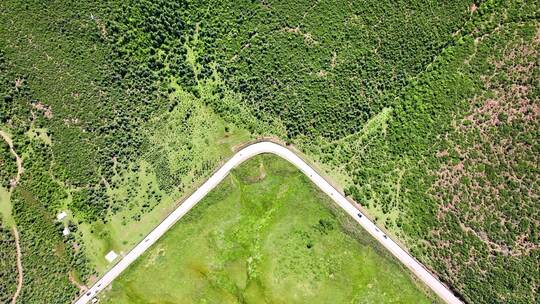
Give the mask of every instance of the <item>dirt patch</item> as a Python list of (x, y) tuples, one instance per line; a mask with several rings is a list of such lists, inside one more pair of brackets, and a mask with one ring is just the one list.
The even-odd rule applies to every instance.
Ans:
[(309, 45), (314, 44), (318, 44), (318, 43), (313, 37), (311, 34), (312, 33), (305, 33), (303, 34), (304, 38), (304, 42)]
[(15, 88), (18, 90), (22, 85), (24, 81), (25, 80), (21, 78), (17, 78), (15, 81)]
[(46, 118), (50, 119), (53, 117), (53, 113), (51, 107), (46, 105), (41, 102), (36, 102), (38, 103), (32, 104), (33, 108), (38, 110), (42, 112)]
[(79, 124), (80, 120), (77, 118), (67, 118), (62, 120), (64, 121), (64, 124), (68, 126), (75, 125)]
[(298, 26), (294, 28), (289, 27), (285, 27), (283, 30), (287, 32), (292, 33), (298, 34), (301, 33), (299, 26)]
[(324, 77), (329, 73), (323, 70), (321, 70), (317, 73), (318, 77), (324, 78)]
[(334, 69), (337, 65), (337, 53), (334, 51), (332, 55), (331, 61), (331, 65), (330, 63), (332, 69)]
[(264, 179), (266, 177), (266, 173), (265, 168), (263, 163), (261, 162), (259, 166), (259, 174), (258, 179), (259, 181)]
[(80, 294), (81, 294), (87, 291), (88, 289), (89, 288), (85, 285), (77, 281), (74, 274), (73, 275), (73, 271), (70, 271), (68, 274), (69, 281), (79, 289)]
[(299, 26), (293, 28), (289, 27), (286, 27), (281, 30), (288, 33), (290, 33), (300, 35), (302, 35), (304, 39), (305, 44), (309, 45), (318, 44), (318, 40), (317, 42), (313, 37), (311, 33), (302, 31)]
[(100, 20), (96, 20), (96, 23), (101, 35), (103, 39), (107, 39), (108, 32), (105, 26)]

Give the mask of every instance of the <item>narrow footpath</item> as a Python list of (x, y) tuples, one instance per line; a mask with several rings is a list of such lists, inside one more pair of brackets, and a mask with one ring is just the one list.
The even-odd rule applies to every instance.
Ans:
[(22, 257), (19, 239), (19, 234), (17, 229), (15, 225), (12, 228), (13, 234), (15, 239), (17, 256), (17, 265), (18, 275), (17, 284), (17, 288), (12, 298), (12, 304), (16, 304), (18, 296), (19, 296), (22, 289), (23, 283), (23, 272), (22, 261)]
[(10, 184), (10, 190), (13, 190), (19, 182), (21, 176), (23, 172), (23, 167), (22, 160), (16, 152), (14, 148), (12, 140), (10, 136), (5, 132), (1, 130), (0, 131), (0, 135), (5, 141), (9, 146), (11, 152), (16, 159), (17, 170), (17, 174), (15, 178), (13, 178)]
[[(18, 273), (17, 284), (17, 288), (12, 298), (11, 304), (16, 304), (18, 298), (21, 292), (23, 284), (23, 276), (22, 255), (20, 245), (20, 239), (18, 231), (15, 223), (13, 223), (12, 232), (14, 236), (16, 247), (16, 251), (17, 261), (16, 261)], [(23, 170), (22, 158), (16, 153), (11, 137), (4, 131), (0, 130), (0, 135), (8, 145), (12, 154), (15, 157), (17, 166), (17, 173), (15, 177), (10, 181), (10, 194), (19, 183)]]

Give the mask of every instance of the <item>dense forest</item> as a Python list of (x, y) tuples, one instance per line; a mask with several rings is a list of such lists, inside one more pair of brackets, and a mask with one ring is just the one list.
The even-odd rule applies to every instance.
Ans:
[(420, 257), (471, 302), (532, 303), (536, 301), (538, 281), (538, 264), (539, 258), (538, 203), (539, 147), (535, 140), (538, 136), (538, 81), (539, 69), (533, 63), (538, 56), (540, 33), (536, 22), (526, 21), (511, 23), (493, 33), (476, 37), (464, 37), (456, 46), (449, 49), (401, 95), (384, 133), (357, 139), (356, 143), (341, 141), (324, 148), (328, 160), (332, 161), (335, 151), (347, 151), (347, 158), (340, 154), (339, 159), (355, 159), (346, 164), (353, 174), (354, 184), (347, 191), (358, 201), (382, 210), (386, 227), (398, 230), (416, 256)]
[(9, 187), (11, 180), (17, 173), (16, 160), (13, 154), (11, 153), (9, 145), (3, 140), (0, 144), (0, 169), (1, 167), (0, 174), (0, 180), (3, 187)]
[[(25, 170), (7, 203), (21, 235), (25, 276), (20, 303), (68, 303), (96, 271), (87, 252), (93, 247), (81, 225), (96, 225), (118, 220), (114, 215), (131, 208), (135, 214), (121, 219), (124, 226), (133, 225), (169, 197), (178, 197), (216, 168), (226, 153), (211, 147), (227, 139), (234, 145), (251, 138), (270, 135), (297, 146), (314, 161), (324, 165), (331, 177), (344, 177), (344, 192), (368, 210), (375, 220), (399, 237), (415, 256), (433, 270), (468, 303), (531, 303), (539, 301), (539, 159), (540, 71), (538, 64), (540, 41), (539, 6), (532, 1), (385, 1), (164, 1), (5, 1), (0, 2), (0, 129), (10, 134)], [(7, 144), (0, 141), (0, 183), (5, 190), (18, 169)], [(55, 222), (55, 215), (66, 207), (73, 214), (69, 223)], [(144, 171), (155, 175), (155, 182), (129, 176)], [(6, 283), (0, 296), (7, 296), (15, 288)], [(140, 194), (130, 188), (141, 184), (148, 193)], [(7, 224), (1, 241), (11, 243)], [(61, 236), (65, 224), (73, 231), (68, 237)], [(130, 202), (136, 197), (146, 202), (140, 207)], [(7, 274), (13, 265), (5, 263), (0, 273)], [(14, 254), (2, 247), (2, 257)]]
[[(15, 245), (15, 240), (12, 232), (8, 229), (0, 227), (0, 302), (5, 303), (10, 301), (15, 291), (17, 284), (16, 254)], [(1, 225), (4, 221), (0, 221)]]

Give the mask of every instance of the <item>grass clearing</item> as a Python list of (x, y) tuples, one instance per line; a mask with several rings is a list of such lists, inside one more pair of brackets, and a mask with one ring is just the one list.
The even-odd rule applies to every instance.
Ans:
[(233, 147), (250, 139), (250, 133), (224, 121), (198, 99), (178, 88), (169, 98), (176, 100), (177, 104), (173, 110), (153, 120), (146, 131), (150, 142), (144, 153), (136, 163), (132, 163), (126, 168), (114, 167), (115, 176), (107, 182), (107, 196), (111, 203), (111, 213), (105, 220), (80, 225), (83, 241), (88, 249), (87, 253), (98, 274), (104, 273), (111, 265), (104, 257), (111, 249), (118, 253), (126, 253), (136, 244), (169, 213), (177, 206), (179, 200), (205, 179), (218, 165), (224, 159), (232, 155)]
[(2, 219), (3, 224), (4, 228), (6, 228), (10, 227), (14, 224), (11, 212), (12, 207), (11, 203), (10, 198), (11, 195), (9, 190), (3, 187), (0, 187), (0, 216)]
[(262, 155), (254, 158), (233, 171), (223, 182), (181, 220), (158, 242), (113, 283), (112, 287), (101, 299), (106, 303), (333, 303), (430, 303), (437, 300), (414, 280), (408, 272), (323, 194), (317, 190), (304, 175), (285, 161), (275, 156)]
[(52, 139), (48, 134), (48, 129), (46, 128), (32, 128), (27, 132), (27, 136), (29, 136), (31, 138), (35, 138), (39, 139), (49, 146), (52, 145)]

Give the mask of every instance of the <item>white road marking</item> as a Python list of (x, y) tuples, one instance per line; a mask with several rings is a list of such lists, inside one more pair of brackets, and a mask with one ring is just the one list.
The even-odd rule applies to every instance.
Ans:
[(419, 262), (410, 255), (389, 237), (385, 237), (384, 233), (379, 230), (376, 225), (354, 207), (348, 200), (302, 159), (293, 152), (282, 146), (271, 142), (260, 142), (246, 147), (236, 154), (228, 161), (200, 187), (170, 214), (139, 243), (90, 288), (86, 293), (77, 300), (74, 304), (86, 304), (123, 272), (132, 263), (140, 256), (162, 236), (181, 218), (225, 178), (232, 169), (256, 155), (264, 153), (270, 153), (281, 157), (294, 165), (310, 178), (312, 182), (324, 192), (380, 243), (408, 268), (424, 283), (428, 286), (441, 298), (447, 303), (452, 304), (463, 303), (442, 283)]

